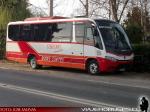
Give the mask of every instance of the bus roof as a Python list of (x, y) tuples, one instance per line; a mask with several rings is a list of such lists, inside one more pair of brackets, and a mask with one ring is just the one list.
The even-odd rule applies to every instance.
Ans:
[(93, 19), (96, 21), (105, 22), (116, 23), (118, 22), (112, 21), (114, 20), (102, 19)]
[(45, 18), (41, 17), (43, 18), (28, 18), (23, 21), (9, 22), (8, 25), (23, 24), (34, 24), (43, 23), (47, 23), (62, 22), (72, 22), (79, 21), (77, 22), (86, 21), (94, 21), (94, 20), (87, 18), (65, 18), (61, 17), (63, 18), (53, 17), (43, 17)]
[(48, 17), (35, 17), (31, 18), (27, 18), (23, 21), (33, 21), (42, 20), (46, 20), (59, 19), (67, 19), (68, 17), (55, 16), (52, 16)]
[[(105, 21), (103, 20), (105, 19), (97, 19), (83, 18), (72, 18), (57, 16), (54, 16), (50, 17), (40, 17), (28, 18), (23, 21), (10, 22), (8, 25), (23, 24), (33, 24), (42, 23), (46, 23), (61, 22), (76, 22), (74, 21), (78, 22), (87, 21), (91, 21), (95, 22), (96, 20), (103, 21)], [(111, 21), (109, 20), (105, 20), (106, 21)]]

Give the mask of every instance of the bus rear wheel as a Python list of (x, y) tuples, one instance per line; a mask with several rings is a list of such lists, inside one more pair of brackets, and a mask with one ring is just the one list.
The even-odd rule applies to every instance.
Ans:
[(90, 61), (89, 61), (87, 66), (87, 70), (89, 74), (94, 75), (98, 74), (100, 71), (99, 70), (99, 66), (96, 60), (92, 60)]
[(33, 56), (34, 57), (30, 57), (29, 62), (30, 65), (32, 69), (37, 69), (41, 67), (41, 66), (37, 64), (37, 61), (35, 57)]

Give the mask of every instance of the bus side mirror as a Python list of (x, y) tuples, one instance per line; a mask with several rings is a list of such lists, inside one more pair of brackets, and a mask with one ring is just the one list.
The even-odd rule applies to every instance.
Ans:
[(91, 24), (93, 32), (93, 36), (98, 36), (98, 32), (97, 28), (95, 24)]

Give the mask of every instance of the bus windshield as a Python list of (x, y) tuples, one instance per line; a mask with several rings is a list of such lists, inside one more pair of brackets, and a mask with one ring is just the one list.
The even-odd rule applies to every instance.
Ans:
[(100, 21), (96, 22), (99, 24), (98, 25), (100, 31), (105, 45), (106, 51), (116, 53), (120, 53), (127, 52), (131, 51), (131, 49), (128, 38), (122, 27), (118, 24), (114, 22), (108, 22), (110, 21), (105, 22)]

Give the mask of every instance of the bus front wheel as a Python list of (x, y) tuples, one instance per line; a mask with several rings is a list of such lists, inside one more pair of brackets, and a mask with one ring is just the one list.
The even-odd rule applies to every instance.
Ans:
[(37, 61), (35, 57), (33, 56), (34, 57), (30, 57), (29, 62), (30, 65), (32, 69), (36, 69), (40, 68), (40, 65), (37, 64)]
[(92, 74), (90, 75), (95, 75), (99, 73), (99, 65), (96, 60), (92, 60), (88, 62), (87, 69), (88, 73)]

